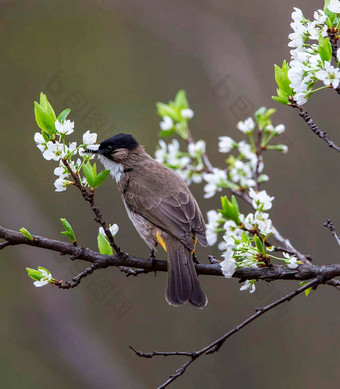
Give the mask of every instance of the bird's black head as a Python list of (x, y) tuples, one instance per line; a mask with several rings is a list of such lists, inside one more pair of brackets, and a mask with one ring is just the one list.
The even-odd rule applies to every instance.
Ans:
[(101, 142), (98, 150), (94, 151), (88, 150), (91, 152), (97, 153), (102, 155), (112, 160), (115, 153), (119, 150), (125, 150), (129, 151), (135, 149), (139, 145), (132, 135), (128, 134), (121, 133)]

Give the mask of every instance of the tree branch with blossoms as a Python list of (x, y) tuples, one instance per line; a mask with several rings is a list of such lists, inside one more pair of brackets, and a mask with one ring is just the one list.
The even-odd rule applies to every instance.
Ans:
[[(209, 256), (210, 264), (195, 264), (197, 274), (239, 279), (241, 283), (240, 290), (254, 293), (258, 281), (294, 280), (300, 282), (299, 287), (286, 296), (261, 309), (223, 336), (201, 350), (194, 352), (154, 352), (150, 354), (135, 351), (139, 356), (150, 357), (159, 355), (170, 356), (186, 355), (190, 359), (160, 387), (166, 387), (186, 371), (187, 367), (199, 357), (217, 351), (229, 337), (263, 314), (303, 292), (308, 295), (313, 288), (322, 283), (340, 289), (340, 265), (315, 265), (310, 262), (311, 256), (303, 254), (286, 239), (273, 224), (269, 214), (275, 199), (262, 187), (270, 178), (265, 172), (265, 157), (268, 152), (288, 153), (288, 146), (276, 142), (285, 131), (285, 125), (273, 123), (274, 109), (260, 108), (250, 117), (238, 123), (237, 128), (245, 138), (238, 142), (228, 136), (219, 136), (218, 145), (219, 152), (225, 156), (224, 166), (218, 168), (208, 157), (205, 140), (195, 140), (189, 125), (194, 116), (184, 91), (179, 91), (174, 100), (167, 103), (157, 103), (157, 112), (161, 118), (159, 147), (155, 154), (155, 158), (178, 173), (188, 184), (204, 184), (203, 190), (205, 200), (221, 194), (219, 209), (211, 209), (207, 214), (207, 239), (210, 247), (217, 244), (222, 254), (216, 258)], [(167, 261), (129, 255), (118, 246), (115, 240), (119, 230), (116, 224), (108, 225), (95, 200), (96, 191), (109, 175), (108, 169), (97, 173), (97, 166), (93, 161), (94, 155), (86, 153), (86, 149), (97, 150), (97, 133), (85, 132), (79, 145), (75, 141), (69, 142), (68, 138), (74, 131), (74, 123), (67, 119), (71, 109), (66, 109), (57, 117), (46, 96), (41, 94), (39, 103), (35, 102), (35, 118), (40, 131), (34, 135), (34, 140), (44, 159), (58, 163), (53, 172), (57, 177), (54, 183), (56, 192), (62, 192), (75, 186), (89, 205), (100, 227), (97, 236), (98, 252), (79, 245), (71, 224), (65, 219), (60, 219), (65, 230), (61, 232), (71, 243), (35, 235), (23, 227), (18, 232), (0, 226), (0, 251), (16, 245), (26, 245), (54, 251), (69, 256), (71, 260), (90, 262), (89, 266), (69, 281), (57, 280), (44, 265), (35, 269), (26, 268), (36, 287), (50, 285), (63, 289), (73, 289), (98, 269), (117, 266), (126, 276), (145, 274), (155, 271), (167, 272)], [(317, 127), (303, 106), (312, 94), (323, 88), (331, 88), (338, 91), (340, 79), (337, 44), (339, 25), (338, 14), (334, 8), (340, 1), (326, 1), (324, 10), (315, 11), (313, 21), (306, 19), (300, 10), (295, 9), (292, 16), (294, 33), (290, 35), (293, 59), (288, 63), (284, 61), (282, 67), (275, 66), (275, 76), (278, 86), (278, 93), (274, 100), (297, 109), (311, 130), (336, 150), (340, 150), (328, 137), (327, 133)], [(332, 224), (329, 220), (326, 225), (338, 242), (338, 237)], [(243, 202), (253, 210), (247, 214), (242, 212)], [(165, 137), (172, 137), (171, 142), (165, 143)], [(313, 87), (321, 82), (323, 86)]]
[(331, 140), (326, 132), (320, 129), (306, 111), (304, 105), (311, 97), (315, 93), (326, 88), (334, 89), (338, 93), (340, 93), (340, 51), (338, 45), (340, 22), (340, 0), (325, 0), (324, 8), (314, 12), (314, 19), (310, 20), (304, 16), (302, 11), (298, 8), (294, 8), (291, 26), (294, 32), (289, 35), (289, 41), (288, 46), (292, 48), (290, 52), (291, 58), (289, 64), (285, 59), (281, 68), (275, 64), (275, 77), (278, 87), (277, 92), (277, 96), (272, 96), (274, 100), (282, 104), (298, 109), (300, 117), (306, 122), (308, 126), (317, 136), (325, 141), (330, 147), (339, 152), (340, 147)]

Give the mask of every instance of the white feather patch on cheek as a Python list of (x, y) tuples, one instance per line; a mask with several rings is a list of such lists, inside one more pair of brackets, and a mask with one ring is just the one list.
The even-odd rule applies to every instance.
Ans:
[(98, 155), (98, 157), (105, 168), (106, 170), (110, 170), (110, 173), (112, 177), (114, 177), (117, 183), (119, 182), (123, 174), (124, 170), (122, 164), (116, 163), (101, 155)]

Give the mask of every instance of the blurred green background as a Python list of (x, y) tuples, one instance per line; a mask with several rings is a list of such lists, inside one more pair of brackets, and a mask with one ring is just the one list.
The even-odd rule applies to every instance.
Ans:
[[(34, 144), (33, 135), (36, 130), (32, 104), (44, 90), (58, 113), (67, 106), (73, 109), (70, 117), (76, 124), (75, 138), (79, 141), (82, 133), (89, 129), (97, 132), (101, 140), (120, 131), (131, 132), (152, 155), (156, 147), (160, 119), (155, 115), (155, 101), (169, 101), (180, 88), (185, 89), (195, 114), (191, 128), (196, 139), (208, 139), (208, 152), (215, 166), (222, 166), (224, 156), (217, 152), (218, 137), (224, 135), (241, 138), (234, 125), (262, 105), (277, 107), (274, 124), (286, 123), (285, 141), (290, 149), (287, 155), (272, 153), (266, 156), (265, 171), (271, 178), (265, 189), (276, 198), (271, 215), (276, 226), (302, 251), (313, 255), (317, 264), (338, 262), (337, 244), (321, 224), (330, 216), (340, 231), (339, 193), (339, 156), (308, 130), (296, 112), (270, 100), (275, 88), (272, 65), (290, 57), (287, 43), (292, 6), (301, 7), (308, 18), (323, 5), (321, 1), (221, 1), (190, 0), (60, 1), (5, 1), (0, 2), (1, 95), (0, 225), (15, 229), (24, 226), (33, 233), (58, 239), (61, 229), (60, 217), (66, 217), (71, 223), (81, 244), (96, 248), (97, 226), (87, 205), (72, 188), (62, 193), (54, 192), (53, 162), (44, 161)], [(238, 281), (201, 276), (201, 282), (209, 298), (208, 308), (199, 311), (187, 305), (174, 309), (164, 301), (166, 274), (125, 278), (117, 269), (102, 270), (84, 280), (78, 288), (67, 292), (53, 288), (36, 289), (26, 274), (24, 267), (47, 266), (57, 278), (67, 280), (87, 265), (52, 253), (25, 247), (12, 247), (1, 252), (0, 293), (0, 386), (4, 388), (155, 388), (182, 364), (182, 358), (139, 359), (128, 348), (129, 344), (141, 350), (195, 350), (209, 343), (254, 312), (254, 308), (270, 302), (296, 287), (296, 282), (259, 283), (255, 295), (240, 292)], [(303, 296), (258, 320), (229, 340), (216, 355), (200, 358), (172, 388), (305, 388), (338, 387), (340, 383), (339, 359), (340, 295), (334, 288), (322, 286), (307, 298)], [(128, 220), (114, 183), (108, 179), (97, 195), (97, 201), (107, 221), (120, 225), (117, 242), (129, 253), (147, 257), (149, 251)], [(329, 89), (314, 96), (307, 106), (314, 120), (340, 144), (338, 96)], [(203, 212), (218, 207), (218, 197), (204, 201), (201, 185), (192, 188)], [(199, 259), (205, 263), (209, 254), (218, 254), (217, 248), (199, 250)]]

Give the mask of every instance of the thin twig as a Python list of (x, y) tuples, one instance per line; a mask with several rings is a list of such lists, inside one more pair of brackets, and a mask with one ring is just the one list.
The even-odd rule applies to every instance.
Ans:
[(265, 313), (283, 303), (292, 299), (306, 290), (313, 287), (314, 288), (321, 283), (328, 281), (324, 278), (318, 277), (310, 281), (306, 284), (283, 297), (264, 307), (256, 310), (256, 313), (252, 315), (221, 337), (205, 347), (195, 352), (156, 352), (146, 353), (136, 350), (130, 346), (130, 347), (139, 357), (150, 358), (157, 356), (188, 356), (191, 358), (186, 362), (170, 376), (168, 380), (158, 387), (157, 389), (163, 389), (169, 386), (174, 381), (182, 375), (191, 364), (204, 354), (207, 355), (217, 352), (225, 342), (230, 337)]
[(7, 241), (5, 242), (0, 243), (0, 250), (5, 248), (6, 247), (10, 245), (11, 244)]
[(337, 57), (338, 43), (338, 29), (334, 28), (330, 29), (331, 28), (328, 28), (327, 33), (331, 44), (332, 50), (332, 55), (336, 62), (337, 61), (338, 61)]
[(336, 288), (336, 289), (340, 291), (340, 281), (336, 279), (332, 279), (326, 282), (327, 284), (332, 286)]
[(339, 246), (340, 246), (340, 237), (338, 235), (332, 222), (331, 219), (328, 219), (327, 222), (324, 223), (323, 226), (328, 228), (336, 240)]
[(153, 270), (141, 269), (132, 269), (125, 266), (119, 266), (120, 271), (125, 273), (126, 277), (133, 276), (137, 276), (140, 274), (146, 274), (151, 272)]
[(303, 106), (298, 104), (293, 100), (291, 100), (290, 106), (299, 110), (299, 114), (307, 124), (312, 131), (320, 138), (324, 140), (328, 145), (331, 148), (339, 152), (340, 152), (340, 147), (333, 142), (333, 141), (329, 139), (328, 134), (319, 128), (314, 122)]
[(57, 280), (56, 281), (53, 285), (58, 287), (62, 289), (68, 289), (77, 287), (80, 283), (82, 279), (93, 273), (95, 270), (107, 267), (107, 265), (103, 262), (96, 262), (91, 265), (91, 266), (86, 268), (76, 276), (72, 278), (72, 280), (71, 281), (67, 281)]

